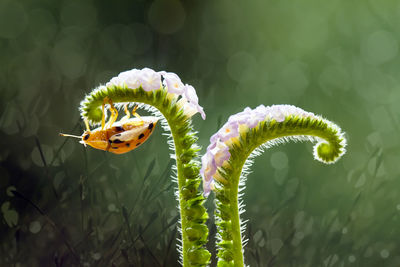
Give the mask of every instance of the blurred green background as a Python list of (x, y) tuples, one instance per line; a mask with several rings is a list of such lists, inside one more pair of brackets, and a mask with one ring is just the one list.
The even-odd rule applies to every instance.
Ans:
[[(176, 72), (184, 82), (194, 85), (207, 114), (206, 122), (196, 115), (194, 121), (203, 153), (210, 137), (231, 114), (259, 105), (292, 104), (321, 115), (341, 125), (348, 139), (348, 152), (337, 164), (326, 166), (312, 159), (312, 144), (288, 144), (271, 149), (256, 159), (248, 179), (244, 199), (247, 211), (242, 218), (249, 221), (246, 233), (249, 242), (245, 248), (246, 263), (252, 266), (400, 266), (400, 141), (400, 84), (399, 77), (400, 5), (398, 1), (287, 1), (269, 0), (247, 1), (179, 1), (175, 0), (137, 1), (100, 1), (0, 0), (0, 217), (0, 266), (177, 266), (178, 256), (176, 246), (178, 213), (174, 192), (175, 185), (170, 178), (172, 164), (164, 135), (160, 126), (145, 145), (125, 155), (117, 155), (84, 147), (75, 140), (58, 137), (59, 132), (81, 134), (84, 128), (78, 109), (79, 103), (91, 89), (128, 69), (145, 67)], [(214, 255), (212, 266), (215, 266), (214, 227), (211, 217), (209, 247)], [(213, 195), (206, 203), (212, 217)]]

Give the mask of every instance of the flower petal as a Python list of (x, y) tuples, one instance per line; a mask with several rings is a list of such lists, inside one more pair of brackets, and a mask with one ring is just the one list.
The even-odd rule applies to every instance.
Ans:
[(167, 88), (168, 92), (181, 95), (183, 94), (185, 86), (184, 86), (179, 77), (179, 76), (174, 73), (170, 72), (166, 72), (168, 73), (163, 74), (164, 82), (163, 80), (163, 85)]

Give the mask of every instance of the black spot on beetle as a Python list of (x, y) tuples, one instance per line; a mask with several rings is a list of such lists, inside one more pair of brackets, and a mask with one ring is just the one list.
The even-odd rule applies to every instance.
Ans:
[(84, 140), (88, 140), (90, 136), (90, 134), (88, 134), (84, 136)]
[(126, 147), (130, 147), (130, 144), (128, 143), (126, 143)]
[(150, 123), (148, 127), (148, 129), (152, 130), (151, 129), (153, 128), (154, 124), (152, 123)]
[(112, 147), (112, 149), (118, 149), (118, 147)]
[(110, 138), (108, 141), (111, 145), (112, 141)]
[(142, 143), (139, 142), (135, 145), (138, 146)]
[(115, 129), (117, 131), (124, 131), (124, 128), (120, 126), (116, 126)]
[(115, 143), (119, 144), (117, 143), (121, 143), (125, 142), (118, 139), (116, 139), (111, 142)]
[(121, 136), (121, 134), (115, 134), (115, 136)]
[(140, 139), (144, 137), (144, 134), (143, 133), (139, 135), (138, 139)]

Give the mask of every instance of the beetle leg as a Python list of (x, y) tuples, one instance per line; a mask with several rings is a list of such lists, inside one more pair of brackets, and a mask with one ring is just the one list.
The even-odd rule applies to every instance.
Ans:
[(115, 118), (115, 110), (110, 107), (109, 106), (110, 114), (111, 112), (110, 117), (106, 125), (107, 125), (106, 128), (112, 127), (111, 126), (115, 121), (117, 119), (113, 119)]
[(138, 118), (141, 119), (140, 115), (135, 111), (138, 109), (138, 105), (135, 105), (132, 111), (132, 115), (133, 115)]
[(110, 106), (109, 109), (111, 113), (109, 121), (107, 123), (107, 127), (111, 127), (117, 119), (118, 115), (118, 111), (114, 106), (111, 100), (107, 96), (105, 99), (106, 102), (107, 100)]
[(88, 120), (85, 118), (84, 120), (86, 127), (86, 129), (89, 133), (90, 131), (90, 129)]
[(135, 105), (132, 111), (132, 114), (139, 119), (140, 119), (140, 125), (143, 125), (144, 123), (143, 119), (142, 119), (138, 113), (135, 111), (138, 109), (138, 105)]
[(102, 106), (102, 119), (101, 126), (101, 130), (103, 130), (105, 126), (105, 105), (107, 98), (108, 97), (104, 98)]
[(130, 113), (128, 109), (128, 104), (127, 102), (124, 106), (124, 109), (126, 116), (124, 116), (121, 120), (121, 121), (125, 121), (129, 119), (130, 117)]

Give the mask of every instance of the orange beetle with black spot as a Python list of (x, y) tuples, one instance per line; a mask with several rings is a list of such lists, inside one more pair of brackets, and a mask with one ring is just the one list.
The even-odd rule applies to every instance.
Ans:
[[(90, 130), (88, 122), (86, 120), (85, 122), (87, 130), (80, 136), (76, 136), (67, 134), (59, 134), (62, 136), (73, 137), (82, 139), (80, 143), (91, 146), (91, 147), (102, 150), (111, 152), (117, 154), (122, 154), (130, 151), (136, 148), (145, 142), (151, 134), (158, 121), (158, 118), (153, 116), (147, 116), (141, 117), (136, 112), (137, 106), (133, 109), (132, 113), (137, 117), (131, 118), (126, 104), (125, 109), (126, 116), (121, 119), (120, 121), (116, 122), (118, 115), (118, 111), (113, 105), (111, 99), (105, 98), (102, 108), (103, 112), (102, 122), (102, 126), (93, 130)], [(105, 120), (104, 106), (108, 102), (110, 106), (111, 116), (106, 125)]]

